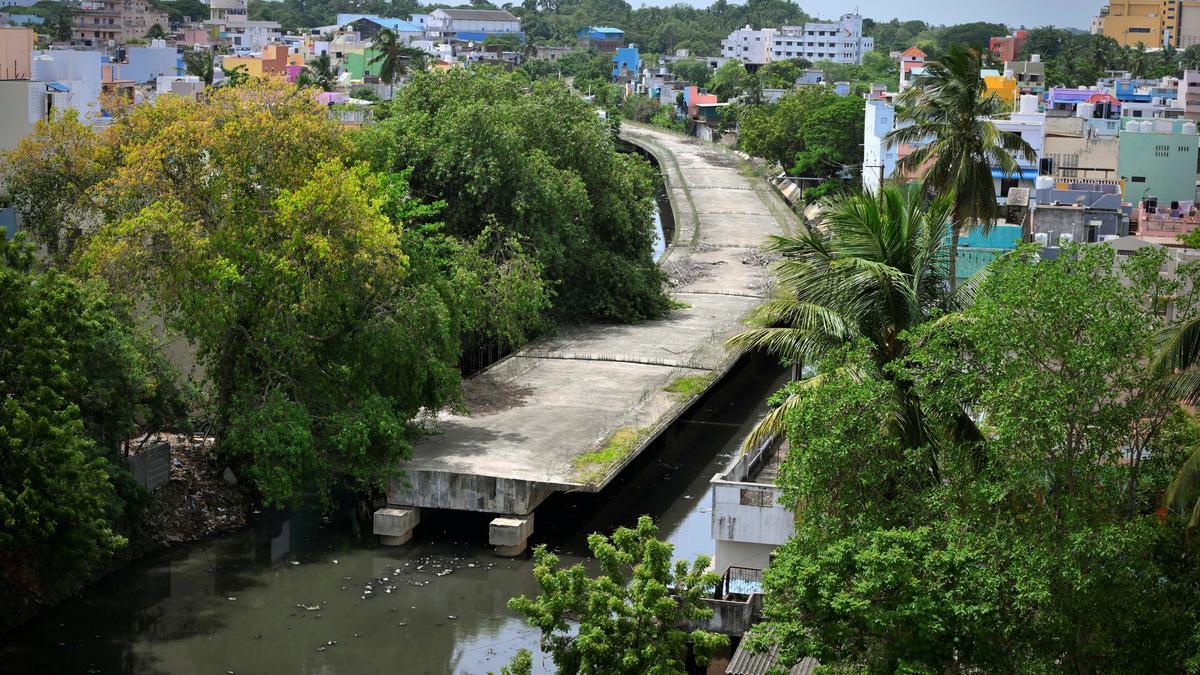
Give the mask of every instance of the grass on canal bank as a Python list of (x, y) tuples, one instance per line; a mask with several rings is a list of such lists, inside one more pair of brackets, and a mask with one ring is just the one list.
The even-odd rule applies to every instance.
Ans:
[(713, 380), (715, 376), (714, 372), (701, 375), (684, 376), (676, 379), (664, 387), (664, 391), (674, 393), (683, 394), (685, 398), (690, 398), (703, 392)]
[(576, 457), (572, 462), (577, 479), (588, 484), (596, 484), (606, 476), (612, 468), (629, 456), (651, 430), (645, 427), (626, 426), (619, 429), (600, 448)]

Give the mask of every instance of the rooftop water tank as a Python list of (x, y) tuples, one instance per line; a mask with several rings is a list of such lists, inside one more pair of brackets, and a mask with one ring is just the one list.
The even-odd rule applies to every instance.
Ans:
[(1154, 122), (1147, 120), (1140, 122), (1140, 131), (1143, 133), (1152, 133), (1154, 130)]
[(1065, 245), (1074, 241), (1074, 237), (1072, 233), (1060, 233), (1058, 237), (1058, 242), (1059, 246)]
[(1153, 124), (1154, 131), (1158, 133), (1170, 133), (1174, 131), (1174, 125), (1172, 121), (1167, 119), (1156, 119)]
[(1076, 117), (1087, 119), (1094, 116), (1096, 105), (1092, 103), (1078, 103), (1076, 110)]
[(1140, 131), (1140, 124), (1138, 120), (1134, 119), (1129, 119), (1125, 125), (1125, 131), (1127, 132), (1136, 133)]
[(1181, 133), (1186, 134), (1193, 135), (1197, 133), (1197, 124), (1191, 121), (1187, 121), (1182, 124), (1181, 129)]
[(1034, 242), (1040, 246), (1047, 246), (1049, 238), (1048, 233), (1040, 232), (1034, 234)]
[(1152, 104), (1156, 107), (1161, 107), (1163, 104), (1163, 97), (1152, 97)]
[(1044, 175), (1038, 175), (1035, 180), (1035, 189), (1040, 190), (1053, 189), (1055, 186), (1055, 181), (1053, 177)]
[(1020, 103), (1019, 112), (1022, 114), (1036, 114), (1038, 110), (1038, 97), (1035, 95), (1027, 95), (1029, 94), (1020, 96)]
[(33, 57), (31, 64), (31, 80), (36, 81), (52, 81), (56, 79), (55, 75), (54, 60), (51, 56), (43, 54)]

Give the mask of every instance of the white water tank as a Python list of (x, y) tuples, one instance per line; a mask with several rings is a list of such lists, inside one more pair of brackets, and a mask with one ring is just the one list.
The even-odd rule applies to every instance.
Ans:
[(1038, 96), (1026, 94), (1020, 97), (1020, 103), (1019, 112), (1022, 114), (1036, 114), (1038, 110)]
[(1037, 245), (1042, 246), (1047, 246), (1049, 237), (1047, 233), (1038, 232), (1034, 234), (1034, 241)]
[(1142, 133), (1153, 133), (1154, 129), (1154, 122), (1147, 120), (1145, 120), (1140, 123), (1140, 129)]
[(1035, 63), (1039, 63), (1041, 60), (1040, 54), (1033, 54), (1031, 57), (1031, 62)]
[(1174, 125), (1172, 121), (1167, 119), (1158, 119), (1154, 121), (1154, 131), (1158, 133), (1170, 133), (1174, 131)]
[(1088, 103), (1078, 103), (1076, 110), (1076, 117), (1087, 119), (1093, 117), (1094, 115), (1096, 105), (1093, 103)]
[(31, 65), (31, 80), (44, 82), (55, 80), (55, 63), (53, 57), (43, 54), (32, 57)]
[(1181, 133), (1185, 134), (1194, 135), (1197, 133), (1197, 123), (1190, 121), (1185, 121), (1181, 126)]
[(1035, 180), (1035, 189), (1038, 190), (1053, 189), (1055, 186), (1055, 181), (1053, 177), (1044, 175), (1038, 175)]
[(1058, 237), (1058, 245), (1061, 246), (1074, 242), (1074, 238), (1072, 233), (1060, 233)]
[(1125, 125), (1125, 131), (1128, 132), (1135, 133), (1140, 132), (1140, 124), (1138, 120), (1134, 119), (1129, 119)]
[(1161, 107), (1163, 104), (1163, 97), (1152, 97), (1152, 105), (1156, 107)]
[(1120, 235), (1112, 234), (1106, 234), (1100, 236), (1100, 241), (1110, 241), (1115, 240), (1120, 238)]

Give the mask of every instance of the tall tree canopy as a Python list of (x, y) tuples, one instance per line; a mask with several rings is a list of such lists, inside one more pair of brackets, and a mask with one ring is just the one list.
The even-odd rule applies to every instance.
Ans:
[[(1113, 249), (1098, 246), (1065, 251), (1057, 260), (1034, 263), (1029, 249), (1000, 260), (971, 307), (900, 336), (911, 345), (906, 357), (888, 367), (911, 386), (931, 430), (951, 427), (940, 422), (971, 411), (986, 433), (967, 442), (936, 433), (916, 447), (892, 432), (898, 400), (888, 379), (875, 377), (870, 351), (856, 349), (823, 365), (826, 376), (789, 415), (790, 452), (779, 475), (786, 499), (798, 514), (796, 534), (778, 553), (766, 575), (768, 631), (789, 656), (811, 655), (836, 668), (869, 672), (1177, 672), (1196, 650), (1196, 541), (1185, 536), (1185, 514), (1160, 510), (1163, 491), (1196, 435), (1196, 422), (1183, 413), (1145, 366), (1157, 321), (1144, 276), (1127, 268), (1124, 280), (1115, 271)], [(1144, 266), (1156, 271), (1161, 257)]]
[(26, 606), (73, 589), (81, 576), (106, 562), (126, 544), (126, 536), (137, 524), (145, 492), (135, 484), (121, 458), (122, 442), (140, 432), (178, 428), (185, 411), (173, 370), (157, 354), (152, 343), (133, 326), (128, 307), (99, 284), (80, 282), (58, 271), (39, 271), (31, 247), (0, 237), (0, 600), (7, 609), (0, 626), (23, 615)]
[(486, 67), (419, 74), (397, 94), (386, 120), (367, 129), (359, 137), (359, 152), (379, 171), (409, 170), (413, 194), (447, 203), (443, 215), (448, 233), (471, 240), (487, 226), (519, 237), (543, 266), (547, 280), (554, 284), (554, 315), (565, 320), (594, 319), (632, 321), (660, 316), (669, 306), (662, 289), (663, 274), (651, 257), (654, 183), (652, 167), (639, 156), (618, 152), (610, 132), (591, 107), (557, 81), (544, 80), (533, 82)]

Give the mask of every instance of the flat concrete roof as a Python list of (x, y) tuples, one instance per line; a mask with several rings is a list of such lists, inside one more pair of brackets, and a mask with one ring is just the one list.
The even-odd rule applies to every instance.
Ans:
[(622, 122), (622, 137), (656, 155), (665, 175), (676, 224), (675, 241), (661, 262), (671, 279), (671, 295), (685, 305), (660, 320), (631, 325), (596, 325), (565, 328), (561, 333), (535, 341), (475, 378), (476, 384), (507, 393), (507, 400), (478, 414), (440, 414), (432, 426), (433, 434), (417, 442), (412, 460), (403, 465), (407, 477), (393, 484), (388, 501), (403, 505), (505, 513), (527, 513), (554, 490), (600, 490), (699, 395), (672, 393), (664, 389), (681, 377), (703, 378), (703, 391), (728, 370), (738, 355), (726, 352), (722, 343), (742, 328), (745, 315), (768, 296), (769, 272), (757, 250), (768, 236), (797, 228), (799, 222), (771, 185), (746, 170), (745, 159), (725, 147), (646, 126)]

